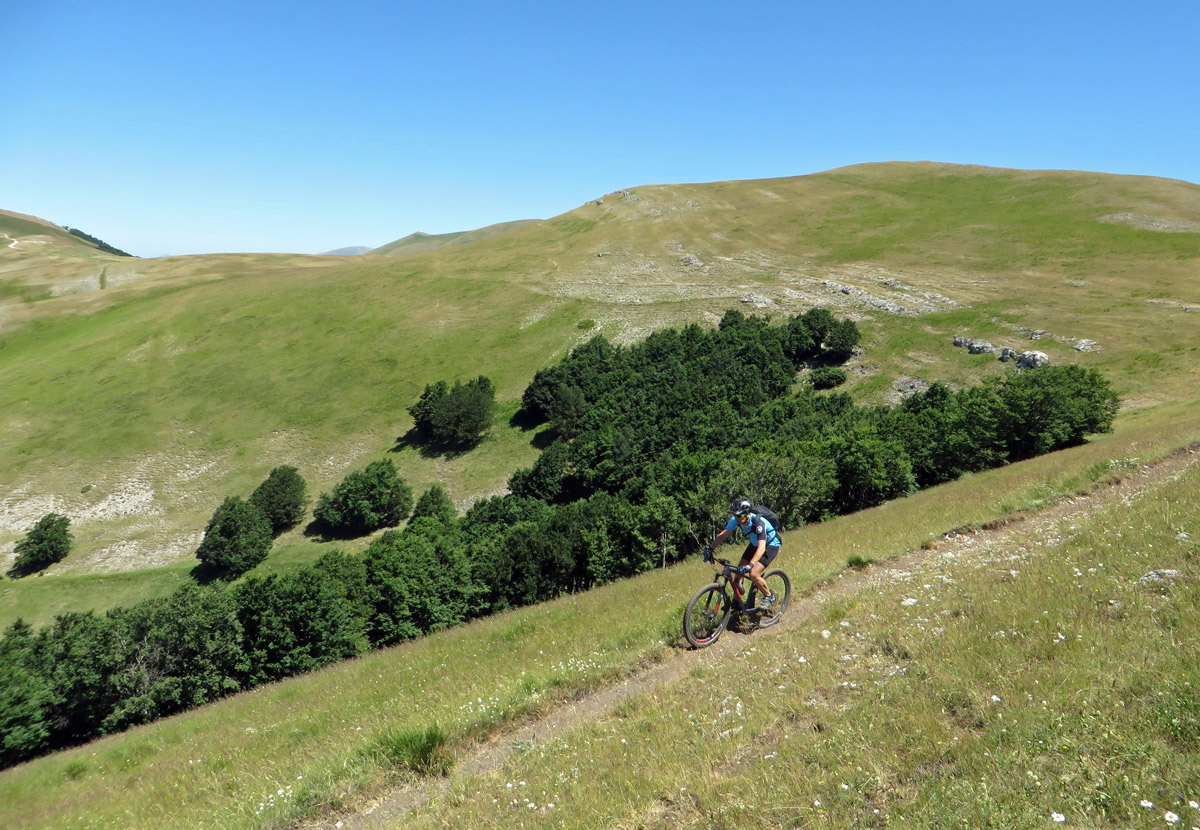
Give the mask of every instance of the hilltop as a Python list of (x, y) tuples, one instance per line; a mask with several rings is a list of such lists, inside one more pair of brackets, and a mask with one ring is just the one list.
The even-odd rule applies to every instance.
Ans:
[[(430, 458), (408, 450), (393, 457), (415, 489), (441, 480), (460, 507), (502, 488), (510, 473), (537, 457), (529, 436), (507, 422), (532, 374), (595, 333), (626, 344), (664, 326), (716, 320), (730, 306), (784, 315), (822, 304), (859, 321), (866, 338), (846, 388), (860, 401), (889, 401), (903, 382), (945, 380), (958, 385), (1005, 368), (953, 345), (954, 334), (1030, 349), (1030, 336), (1054, 360), (1103, 368), (1133, 413), (1191, 397), (1200, 377), (1194, 354), (1200, 299), (1194, 279), (1200, 227), (1200, 187), (1186, 182), (1066, 171), (1022, 171), (916, 163), (863, 165), (807, 176), (746, 182), (640, 186), (603, 195), (568, 213), (495, 236), (403, 256), (216, 255), (139, 260), (110, 256), (40, 220), (4, 214), (10, 245), (0, 250), (0, 426), (8, 439), (0, 450), (0, 560), (34, 520), (52, 508), (75, 516), (76, 551), (45, 578), (45, 599), (5, 597), (9, 610), (43, 619), (54, 610), (52, 581), (155, 568), (153, 579), (168, 586), (183, 578), (209, 514), (225, 495), (251, 491), (273, 465), (295, 464), (318, 493), (355, 467), (389, 452), (412, 423), (405, 411), (428, 382), (487, 374), (495, 382), (502, 413), (484, 446), (461, 458)], [(320, 547), (296, 533), (282, 539), (272, 561), (311, 560)], [(106, 601), (118, 602), (129, 580), (103, 582)]]
[(368, 252), (372, 254), (393, 256), (434, 251), (453, 246), (462, 245), (502, 235), (539, 222), (542, 220), (517, 220), (487, 226), (476, 230), (434, 234), (416, 232)]

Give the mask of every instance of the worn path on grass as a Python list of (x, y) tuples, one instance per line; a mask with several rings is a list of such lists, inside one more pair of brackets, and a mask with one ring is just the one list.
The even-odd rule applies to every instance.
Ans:
[(843, 572), (795, 594), (784, 618), (773, 628), (753, 631), (751, 636), (730, 630), (715, 644), (701, 651), (681, 650), (665, 660), (499, 734), (459, 755), (450, 776), (401, 786), (376, 796), (358, 812), (329, 815), (302, 824), (302, 828), (338, 828), (342, 830), (364, 830), (395, 825), (408, 813), (448, 790), (457, 779), (494, 772), (519, 749), (609, 714), (624, 701), (678, 681), (698, 666), (712, 667), (734, 658), (763, 638), (808, 623), (827, 603), (868, 588), (938, 565), (968, 566), (979, 553), (1004, 545), (1017, 535), (1052, 535), (1055, 527), (1113, 504), (1134, 499), (1163, 482), (1175, 479), (1200, 463), (1200, 445), (1193, 445), (1130, 473), (1094, 486), (1088, 492), (1061, 497), (1040, 510), (1022, 513), (978, 528), (951, 530), (927, 548), (916, 549), (858, 571)]

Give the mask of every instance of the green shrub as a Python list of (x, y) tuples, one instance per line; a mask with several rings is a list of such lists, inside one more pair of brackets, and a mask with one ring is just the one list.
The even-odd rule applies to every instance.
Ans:
[(65, 558), (69, 551), (72, 539), (69, 529), (70, 520), (67, 516), (51, 512), (42, 517), (23, 539), (17, 542), (15, 549), (17, 555), (13, 567), (7, 572), (10, 577), (17, 578), (43, 569)]
[(822, 366), (812, 370), (810, 374), (810, 382), (814, 389), (829, 389), (840, 385), (846, 381), (847, 375), (843, 369), (837, 367), (827, 366)]
[(207, 525), (204, 537), (196, 553), (197, 558), (223, 578), (232, 579), (253, 568), (267, 556), (273, 540), (270, 521), (257, 506), (236, 496), (229, 496), (217, 509)]
[(306, 482), (294, 466), (281, 466), (273, 469), (266, 480), (251, 495), (249, 501), (261, 510), (271, 524), (273, 534), (277, 536), (298, 524), (302, 519), (306, 510)]
[(395, 526), (408, 516), (413, 504), (412, 490), (398, 475), (392, 460), (386, 459), (368, 465), (365, 469), (351, 472), (329, 493), (321, 493), (313, 515), (333, 533), (356, 535), (368, 533), (383, 527)]

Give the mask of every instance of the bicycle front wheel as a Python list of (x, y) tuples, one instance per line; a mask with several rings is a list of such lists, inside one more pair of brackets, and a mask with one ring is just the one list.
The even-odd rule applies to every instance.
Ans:
[(770, 609), (769, 616), (765, 614), (760, 618), (758, 624), (760, 628), (774, 625), (780, 620), (790, 601), (790, 579), (784, 571), (778, 569), (774, 569), (764, 573), (763, 578), (767, 583), (776, 602)]
[(683, 630), (685, 638), (695, 648), (703, 648), (715, 642), (727, 626), (732, 610), (732, 606), (720, 585), (713, 583), (700, 590), (687, 604), (683, 622)]

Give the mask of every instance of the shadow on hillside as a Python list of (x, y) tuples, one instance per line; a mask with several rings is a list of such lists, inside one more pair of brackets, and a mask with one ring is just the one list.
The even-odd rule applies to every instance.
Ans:
[(539, 420), (522, 408), (517, 411), (509, 420), (509, 426), (527, 432), (538, 430), (530, 440), (530, 445), (539, 450), (543, 450), (550, 446), (559, 436), (557, 430), (544, 420)]
[(408, 449), (415, 450), (422, 458), (451, 460), (461, 457), (479, 444), (477, 443), (469, 445), (452, 445), (436, 444), (423, 439), (414, 427), (402, 436), (397, 437), (395, 445), (389, 452), (398, 453)]
[(557, 430), (552, 427), (550, 427), (535, 434), (531, 440), (530, 445), (539, 450), (544, 450), (550, 446), (559, 436)]
[(361, 538), (370, 534), (370, 531), (362, 530), (336, 530), (320, 519), (314, 519), (306, 525), (302, 531), (304, 537), (323, 542), (346, 541)]
[(532, 416), (523, 406), (508, 420), (511, 427), (518, 428), (526, 432), (530, 430), (535, 429), (544, 422)]
[(206, 563), (202, 562), (192, 568), (189, 574), (194, 581), (201, 585), (207, 585), (214, 582), (229, 581), (228, 574)]

